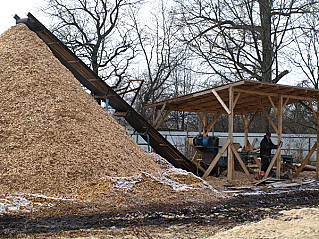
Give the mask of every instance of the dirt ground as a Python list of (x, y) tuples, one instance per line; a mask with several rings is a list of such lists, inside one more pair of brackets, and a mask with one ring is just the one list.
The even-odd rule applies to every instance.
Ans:
[[(69, 201), (65, 200), (52, 207), (47, 207), (38, 211), (14, 214), (3, 214), (0, 218), (0, 238), (289, 238), (282, 235), (277, 225), (278, 222), (286, 223), (284, 228), (289, 229), (289, 220), (296, 219), (304, 219), (298, 211), (294, 211), (283, 214), (283, 210), (299, 209), (308, 210), (317, 214), (319, 207), (319, 183), (310, 178), (314, 175), (307, 173), (297, 180), (271, 183), (254, 187), (246, 185), (237, 184), (220, 186), (219, 191), (225, 193), (225, 198), (219, 202), (213, 201), (198, 205), (189, 203), (175, 202), (165, 205), (136, 206), (125, 211), (107, 210), (102, 206), (92, 202), (81, 203), (76, 201)], [(311, 234), (305, 229), (305, 234), (295, 238), (319, 238), (319, 227), (311, 229)], [(250, 232), (254, 228), (259, 234), (245, 234), (241, 237), (237, 231), (245, 232), (245, 227)], [(260, 234), (260, 228), (264, 227), (264, 223), (270, 227), (270, 231)], [(224, 179), (211, 178), (216, 184), (219, 179), (221, 184)], [(274, 224), (274, 230), (269, 225), (270, 221)], [(307, 223), (310, 219), (305, 218)], [(304, 236), (311, 235), (311, 237)]]

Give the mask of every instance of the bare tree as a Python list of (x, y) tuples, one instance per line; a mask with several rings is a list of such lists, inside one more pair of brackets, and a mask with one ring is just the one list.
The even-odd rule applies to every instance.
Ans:
[(143, 67), (144, 69), (139, 76), (139, 78), (144, 80), (143, 86), (141, 90), (141, 93), (138, 98), (138, 110), (144, 114), (142, 107), (146, 104), (151, 103), (166, 98), (171, 95), (174, 90), (174, 86), (175, 82), (172, 81), (172, 75), (186, 60), (186, 54), (185, 49), (174, 36), (175, 34), (173, 26), (174, 19), (169, 17), (164, 3), (160, 2), (159, 8), (155, 8), (157, 12), (154, 12), (152, 16), (152, 25), (148, 25), (142, 24), (141, 20), (136, 17), (137, 13), (132, 11), (131, 16), (134, 23), (134, 28), (137, 35), (141, 59), (139, 67)]
[(217, 75), (224, 81), (229, 81), (247, 79), (254, 79), (259, 81), (276, 83), (285, 75), (289, 72), (285, 69), (280, 69), (281, 65), (276, 60), (285, 47), (290, 43), (291, 39), (288, 33), (295, 27), (293, 23), (297, 18), (304, 14), (309, 13), (309, 6), (316, 4), (315, 1), (278, 0), (219, 0), (215, 1), (211, 0), (175, 0), (178, 7), (174, 12), (179, 20), (177, 25), (181, 31), (181, 40), (188, 44), (193, 51), (206, 63), (212, 74)]
[(318, 28), (319, 20), (319, 10), (318, 6), (311, 6), (310, 10), (312, 14), (302, 19), (302, 21), (298, 24), (302, 27), (294, 30), (294, 43), (291, 48), (292, 54), (288, 56), (294, 66), (301, 70), (303, 74), (304, 78), (303, 84), (314, 88), (319, 90), (319, 26)]
[(54, 19), (52, 29), (57, 36), (78, 56), (91, 66), (92, 70), (97, 73), (106, 80), (113, 80), (114, 86), (119, 86), (126, 75), (127, 69), (131, 61), (135, 56), (135, 45), (132, 37), (131, 30), (125, 22), (125, 12), (128, 7), (139, 2), (139, 0), (47, 0), (47, 6), (43, 11)]

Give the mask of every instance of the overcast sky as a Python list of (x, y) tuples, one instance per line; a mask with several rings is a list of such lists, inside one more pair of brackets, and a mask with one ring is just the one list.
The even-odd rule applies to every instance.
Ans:
[[(0, 13), (0, 34), (1, 34), (12, 26), (16, 25), (15, 24), (15, 19), (12, 17), (16, 14), (18, 14), (21, 18), (25, 18), (28, 12), (30, 12), (45, 25), (47, 26), (45, 17), (42, 16), (40, 12), (40, 7), (44, 5), (45, 4), (45, 0), (2, 0), (1, 2)], [(280, 83), (287, 84), (296, 84), (293, 79), (298, 79), (299, 77), (290, 73), (288, 78), (287, 76), (283, 78), (280, 82)]]
[(38, 16), (40, 15), (36, 13), (40, 11), (39, 10), (40, 6), (44, 4), (44, 0), (3, 0), (1, 1), (0, 14), (0, 34), (1, 34), (12, 26), (15, 25), (15, 19), (12, 17), (16, 14), (18, 14), (21, 18), (25, 18), (28, 12), (31, 12), (34, 16), (40, 20), (42, 16)]

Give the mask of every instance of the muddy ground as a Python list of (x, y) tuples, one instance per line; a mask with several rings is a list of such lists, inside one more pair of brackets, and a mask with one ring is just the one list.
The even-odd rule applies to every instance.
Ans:
[(203, 238), (211, 236), (221, 230), (229, 229), (247, 222), (252, 222), (261, 220), (267, 217), (276, 218), (281, 210), (309, 207), (319, 207), (319, 190), (312, 188), (296, 188), (298, 189), (276, 192), (261, 193), (254, 195), (248, 193), (234, 194), (216, 205), (207, 204), (196, 207), (196, 205), (186, 205), (182, 206), (168, 205), (156, 208), (141, 208), (134, 211), (122, 213), (90, 213), (78, 215), (75, 211), (72, 215), (54, 216), (55, 212), (43, 214), (47, 216), (39, 217), (37, 213), (31, 213), (23, 215), (4, 215), (0, 217), (0, 238), (110, 238)]

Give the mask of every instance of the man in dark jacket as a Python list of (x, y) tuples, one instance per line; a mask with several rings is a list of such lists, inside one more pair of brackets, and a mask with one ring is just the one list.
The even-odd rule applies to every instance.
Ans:
[(273, 149), (277, 149), (278, 148), (277, 145), (274, 145), (271, 140), (271, 133), (266, 133), (266, 134), (262, 140), (261, 141), (260, 146), (261, 164), (261, 174), (264, 174), (262, 175), (263, 177), (265, 172), (266, 172), (270, 163), (271, 159), (270, 157), (272, 148)]

